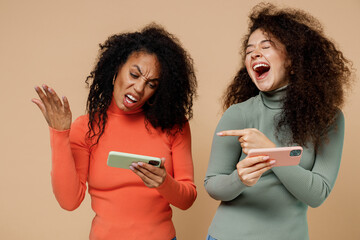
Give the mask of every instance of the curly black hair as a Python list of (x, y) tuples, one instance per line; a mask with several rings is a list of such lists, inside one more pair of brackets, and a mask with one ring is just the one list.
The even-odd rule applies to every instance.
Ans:
[(226, 90), (224, 97), (224, 109), (235, 103), (242, 102), (258, 94), (259, 91), (248, 74), (244, 63), (245, 59), (245, 51), (250, 35), (257, 29), (263, 30), (266, 34), (279, 40), (285, 47), (291, 63), (287, 70), (289, 77), (289, 83), (286, 89), (283, 109), (277, 121), (277, 131), (288, 128), (291, 133), (290, 139), (285, 143), (289, 144), (296, 143), (306, 147), (309, 142), (317, 149), (322, 140), (326, 137), (325, 133), (329, 126), (334, 123), (336, 114), (343, 104), (345, 89), (350, 87), (352, 72), (352, 63), (344, 57), (342, 53), (329, 38), (324, 35), (323, 29), (319, 21), (307, 13), (301, 10), (289, 8), (280, 9), (270, 3), (260, 3), (253, 8), (249, 16), (249, 23), (248, 34), (243, 38), (242, 49), (242, 66)]
[(152, 22), (140, 31), (122, 33), (111, 36), (101, 45), (97, 64), (85, 81), (90, 88), (89, 95), (87, 101), (87, 112), (89, 115), (88, 130), (88, 137), (92, 139), (97, 136), (96, 145), (104, 132), (107, 120), (107, 110), (111, 102), (113, 91), (113, 77), (123, 65), (131, 54), (137, 52), (143, 52), (156, 55), (160, 66), (160, 71), (159, 84), (155, 93), (151, 98), (152, 105), (146, 104), (143, 107), (145, 115), (145, 125), (149, 123), (155, 128), (159, 128), (163, 131), (174, 134), (173, 128), (176, 127), (177, 131), (181, 131), (184, 125), (193, 115), (192, 109), (193, 103), (193, 99), (196, 95), (197, 80), (194, 72), (193, 61), (176, 37), (168, 32), (161, 26)]

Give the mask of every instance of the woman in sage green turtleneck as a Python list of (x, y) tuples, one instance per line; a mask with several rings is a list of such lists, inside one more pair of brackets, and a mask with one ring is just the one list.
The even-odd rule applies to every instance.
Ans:
[[(307, 223), (307, 206), (317, 207), (323, 203), (333, 188), (339, 170), (344, 138), (344, 116), (340, 109), (342, 105), (345, 88), (350, 82), (351, 70), (350, 63), (324, 34), (318, 21), (303, 11), (292, 9), (278, 9), (270, 4), (259, 4), (253, 10), (250, 16), (249, 31), (243, 41), (243, 65), (228, 88), (225, 97), (224, 107), (228, 108), (222, 117), (215, 131), (209, 164), (205, 180), (205, 188), (211, 197), (221, 202), (210, 226), (207, 239), (228, 240), (302, 240), (309, 239)], [(303, 153), (300, 164), (296, 166), (274, 167), (276, 159), (270, 161), (267, 156), (247, 157), (249, 149), (298, 145), (303, 146)]]

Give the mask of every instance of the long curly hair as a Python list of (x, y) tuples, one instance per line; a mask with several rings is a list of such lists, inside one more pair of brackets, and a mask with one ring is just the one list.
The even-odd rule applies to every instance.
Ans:
[(193, 99), (196, 95), (197, 80), (194, 72), (193, 61), (189, 54), (184, 49), (178, 39), (159, 25), (153, 23), (144, 27), (141, 31), (135, 32), (128, 32), (111, 36), (100, 46), (98, 61), (93, 70), (87, 78), (86, 82), (90, 89), (87, 101), (87, 112), (89, 116), (88, 128), (89, 126), (88, 137), (92, 139), (97, 136), (96, 145), (105, 130), (107, 119), (107, 110), (112, 100), (113, 88), (113, 77), (123, 65), (131, 54), (135, 52), (143, 52), (156, 55), (160, 66), (160, 71), (159, 84), (155, 94), (150, 98), (152, 104), (146, 104), (143, 106), (145, 117), (145, 126), (149, 123), (155, 128), (159, 128), (163, 131), (174, 134), (173, 128), (176, 127), (176, 132), (181, 130), (185, 123), (192, 118), (193, 114), (192, 108), (193, 104)]
[(286, 47), (287, 55), (291, 62), (291, 66), (287, 69), (289, 76), (289, 83), (286, 89), (286, 94), (282, 111), (277, 120), (277, 132), (289, 128), (291, 136), (288, 140), (281, 140), (289, 144), (296, 143), (306, 147), (309, 142), (317, 148), (326, 135), (326, 131), (330, 125), (334, 123), (336, 114), (343, 104), (345, 91), (350, 85), (352, 78), (352, 63), (344, 57), (342, 53), (329, 38), (324, 35), (323, 29), (319, 21), (304, 11), (290, 8), (279, 9), (274, 5), (267, 3), (260, 3), (253, 8), (249, 16), (248, 34), (244, 36), (242, 46), (242, 66), (228, 87), (224, 95), (224, 109), (235, 103), (242, 102), (257, 95), (259, 91), (248, 74), (244, 63), (245, 59), (245, 50), (250, 36), (255, 30), (260, 29), (281, 42)]

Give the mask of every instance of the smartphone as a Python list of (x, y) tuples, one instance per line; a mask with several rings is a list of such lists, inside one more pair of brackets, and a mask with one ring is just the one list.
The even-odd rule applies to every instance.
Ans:
[(129, 169), (129, 167), (132, 163), (143, 162), (150, 164), (156, 167), (160, 167), (161, 163), (161, 159), (160, 158), (141, 155), (128, 153), (112, 151), (110, 151), (108, 156), (107, 163), (108, 166), (120, 168)]
[(273, 166), (287, 166), (298, 165), (300, 161), (302, 155), (303, 149), (301, 146), (295, 146), (291, 147), (283, 147), (269, 148), (265, 148), (253, 149), (249, 150), (248, 155), (249, 157), (262, 156), (269, 156), (271, 161), (272, 160), (276, 160), (276, 162)]

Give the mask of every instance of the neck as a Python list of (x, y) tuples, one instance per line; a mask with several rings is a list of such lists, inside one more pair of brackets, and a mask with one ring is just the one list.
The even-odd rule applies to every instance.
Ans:
[(260, 95), (263, 102), (265, 106), (271, 109), (281, 109), (283, 104), (283, 101), (286, 95), (286, 87), (288, 86), (284, 86), (277, 89), (267, 92), (260, 92)]

